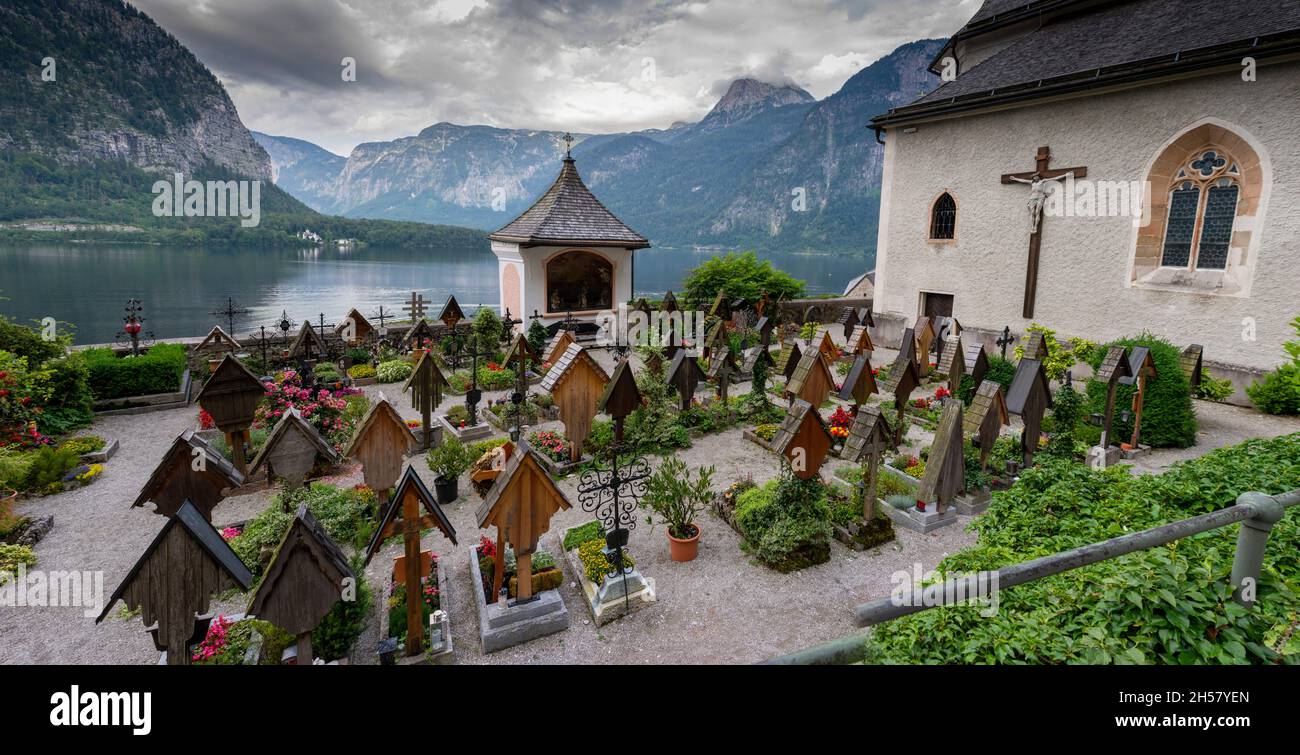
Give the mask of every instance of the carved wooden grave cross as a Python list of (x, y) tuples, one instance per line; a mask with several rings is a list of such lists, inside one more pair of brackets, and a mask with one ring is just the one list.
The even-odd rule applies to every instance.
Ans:
[(1022, 316), (1028, 319), (1033, 317), (1036, 296), (1041, 240), (1043, 206), (1047, 193), (1043, 182), (1062, 179), (1069, 175), (1076, 179), (1087, 177), (1087, 168), (1082, 166), (1060, 169), (1050, 169), (1050, 150), (1048, 146), (1041, 146), (1035, 156), (1035, 169), (1029, 172), (1005, 174), (1001, 176), (1001, 184), (1022, 183), (1030, 185), (1030, 197), (1028, 204), (1030, 215), (1030, 232), (1023, 308)]

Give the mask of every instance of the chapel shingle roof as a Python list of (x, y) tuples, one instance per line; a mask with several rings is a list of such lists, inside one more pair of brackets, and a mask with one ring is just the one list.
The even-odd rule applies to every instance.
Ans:
[(528, 209), (508, 224), (489, 236), (491, 240), (517, 243), (527, 246), (572, 244), (642, 248), (650, 246), (648, 240), (628, 227), (608, 210), (591, 192), (582, 180), (571, 157), (566, 157), (559, 175), (549, 189)]
[(1018, 99), (1034, 99), (1073, 90), (1175, 74), (1219, 64), (1217, 53), (1240, 60), (1243, 48), (1257, 58), (1293, 53), (1300, 49), (1300, 4), (1289, 0), (1131, 0), (1127, 2), (1089, 3), (1084, 0), (988, 0), (940, 53), (935, 63), (950, 53), (954, 43), (1021, 20), (1038, 18), (1041, 26), (1015, 38), (1003, 48), (917, 100), (873, 119), (873, 126), (888, 125), (915, 118)]

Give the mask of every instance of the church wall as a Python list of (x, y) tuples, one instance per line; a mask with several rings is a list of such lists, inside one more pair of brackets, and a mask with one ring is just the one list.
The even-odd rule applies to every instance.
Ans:
[[(531, 247), (521, 250), (517, 245), (493, 242), (492, 249), (499, 259), (499, 284), (502, 288), (502, 307), (510, 306), (513, 314), (526, 322), (535, 310), (543, 315), (547, 315), (545, 274), (545, 262), (562, 252), (579, 250), (592, 252), (608, 260), (613, 265), (613, 301), (615, 305), (629, 298), (631, 289), (631, 251), (621, 248), (587, 247)], [(516, 313), (513, 302), (505, 302), (504, 267), (511, 264), (519, 265), (521, 269), (521, 309)], [(564, 318), (562, 313), (557, 316), (543, 317), (543, 323), (548, 325)]]
[[(1087, 166), (1089, 180), (1140, 181), (1164, 145), (1175, 135), (1209, 117), (1254, 140), (1269, 176), (1248, 257), (1254, 264), (1247, 296), (1155, 290), (1134, 285), (1131, 276), (1137, 233), (1132, 217), (1044, 217), (1035, 321), (1062, 333), (1103, 341), (1148, 329), (1180, 345), (1201, 343), (1207, 360), (1262, 371), (1285, 360), (1282, 343), (1295, 335), (1288, 324), (1300, 308), (1300, 195), (1293, 178), (1300, 174), (1300, 144), (1293, 132), (1300, 115), (1300, 63), (1260, 66), (1256, 82), (1245, 82), (1234, 72), (947, 121), (919, 124), (913, 134), (895, 128), (888, 131), (878, 248), (876, 311), (914, 319), (923, 291), (953, 294), (955, 315), (965, 326), (1000, 331), (1005, 324), (1020, 333), (1031, 321), (1021, 317), (1029, 231), (1026, 185), (1000, 185), (1001, 174), (1033, 170), (1035, 149), (1050, 145), (1052, 168)], [(960, 208), (955, 242), (927, 242), (930, 204), (943, 189), (951, 190)], [(1256, 340), (1243, 338), (1246, 318), (1254, 318)]]

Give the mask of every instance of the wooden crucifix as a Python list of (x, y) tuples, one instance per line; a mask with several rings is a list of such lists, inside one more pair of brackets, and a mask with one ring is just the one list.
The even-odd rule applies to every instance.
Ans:
[(457, 543), (455, 530), (434, 497), (412, 467), (408, 466), (393, 494), (392, 502), (383, 513), (365, 554), (365, 561), (367, 565), (388, 538), (401, 534), (404, 542), (404, 554), (395, 562), (394, 573), (400, 577), (406, 589), (407, 609), (406, 654), (411, 657), (420, 653), (424, 637), (421, 580), (432, 571), (432, 553), (420, 551), (421, 530), (438, 528), (453, 545)]
[(1027, 203), (1030, 222), (1030, 233), (1023, 308), (1022, 315), (1025, 319), (1033, 318), (1036, 293), (1041, 243), (1042, 213), (1048, 192), (1046, 181), (1060, 180), (1070, 176), (1077, 179), (1086, 177), (1088, 168), (1081, 166), (1059, 169), (1050, 169), (1050, 147), (1042, 146), (1037, 151), (1035, 158), (1035, 169), (1029, 172), (1005, 174), (1001, 176), (1001, 184), (1022, 183), (1030, 186), (1030, 196)]
[(403, 392), (411, 391), (412, 397), (412, 406), (421, 413), (421, 446), (428, 449), (437, 444), (432, 423), (432, 413), (442, 401), (442, 390), (448, 383), (439, 369), (431, 352), (425, 351), (418, 360), (409, 378), (403, 386)]
[(876, 515), (876, 500), (880, 458), (886, 448), (890, 446), (890, 430), (878, 406), (860, 406), (840, 458), (863, 465), (864, 498), (863, 503), (863, 521), (871, 522)]

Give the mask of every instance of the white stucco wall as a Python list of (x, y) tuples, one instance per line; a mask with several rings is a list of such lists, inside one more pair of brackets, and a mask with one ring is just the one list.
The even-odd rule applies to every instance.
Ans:
[[(499, 290), (503, 292), (502, 277), (507, 266), (514, 265), (521, 271), (521, 311), (511, 313), (526, 323), (534, 311), (548, 316), (545, 286), (545, 263), (559, 253), (571, 251), (583, 251), (597, 254), (613, 264), (613, 302), (615, 306), (630, 298), (632, 285), (631, 250), (620, 248), (592, 247), (563, 247), (545, 246), (522, 248), (515, 244), (492, 242), (491, 247), (499, 262), (498, 281)], [(543, 317), (543, 324), (548, 325), (565, 317), (563, 312), (553, 316)], [(590, 316), (575, 312), (575, 316), (584, 319), (594, 319)], [(503, 299), (499, 304), (503, 309), (508, 304)]]
[[(1202, 343), (1208, 360), (1265, 370), (1285, 360), (1281, 344), (1295, 335), (1289, 324), (1300, 309), (1300, 181), (1300, 141), (1294, 133), (1300, 118), (1300, 62), (1259, 67), (1257, 82), (1243, 82), (1235, 72), (915, 126), (913, 134), (895, 128), (887, 132), (877, 259), (876, 310), (915, 318), (922, 290), (955, 294), (954, 314), (964, 325), (999, 330), (1006, 324), (1018, 332), (1031, 323), (1021, 317), (1028, 243), (1027, 186), (999, 184), (1001, 174), (1033, 170), (1035, 149), (1050, 146), (1053, 167), (1087, 166), (1089, 180), (1141, 181), (1153, 159), (1173, 136), (1209, 118), (1231, 129), (1258, 150), (1270, 177), (1250, 253), (1256, 260), (1248, 297), (1151, 290), (1132, 285), (1129, 272), (1137, 233), (1130, 217), (1045, 217), (1034, 320), (1061, 333), (1103, 341), (1148, 329), (1180, 345)], [(955, 244), (927, 242), (930, 203), (946, 189), (959, 203)], [(1243, 319), (1255, 318), (1256, 341), (1243, 339)]]

